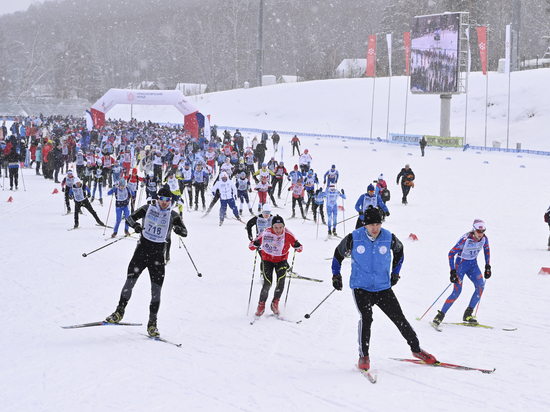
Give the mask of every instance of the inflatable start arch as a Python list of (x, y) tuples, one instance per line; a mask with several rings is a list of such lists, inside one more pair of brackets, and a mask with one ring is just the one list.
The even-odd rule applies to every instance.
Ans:
[[(140, 90), (118, 89), (111, 89), (101, 97), (91, 108), (91, 114), (94, 126), (98, 128), (105, 125), (105, 116), (108, 111), (118, 104), (149, 105), (172, 105), (178, 109), (185, 117), (186, 129), (188, 122), (196, 121), (196, 116), (188, 116), (198, 114), (198, 109), (186, 99), (186, 98), (179, 90)], [(194, 132), (195, 127), (191, 127), (187, 130)]]

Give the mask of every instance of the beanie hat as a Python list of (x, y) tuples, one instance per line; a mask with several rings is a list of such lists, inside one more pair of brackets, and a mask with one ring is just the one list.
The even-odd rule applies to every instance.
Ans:
[(277, 215), (273, 217), (272, 222), (272, 226), (277, 223), (285, 224), (283, 218), (279, 215)]
[(165, 184), (158, 192), (158, 197), (171, 197), (172, 195), (172, 194), (168, 186), (166, 185)]
[(485, 222), (479, 219), (475, 219), (473, 223), (473, 229), (476, 230), (485, 231), (486, 229)]
[(370, 191), (375, 191), (375, 189), (373, 185), (371, 184), (370, 183), (368, 187), (367, 188), (368, 193)]
[(380, 174), (378, 178), (378, 180), (384, 180), (383, 174)]
[(368, 208), (370, 209), (367, 209), (364, 215), (364, 223), (365, 225), (378, 223), (382, 223), (382, 220), (381, 215), (378, 209), (372, 208)]

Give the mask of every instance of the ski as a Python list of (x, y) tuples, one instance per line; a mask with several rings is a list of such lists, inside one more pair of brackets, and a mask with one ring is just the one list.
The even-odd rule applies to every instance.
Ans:
[(483, 373), (488, 374), (493, 373), (497, 368), (490, 369), (486, 369), (476, 368), (448, 363), (444, 363), (439, 361), (433, 364), (429, 364), (419, 359), (413, 359), (393, 358), (389, 358), (397, 361), (413, 363), (414, 364), (420, 364), (430, 366), (439, 367), (443, 367), (451, 369), (460, 370), (466, 370), (479, 371)]
[(111, 236), (103, 240), (107, 241), (117, 239), (119, 239), (117, 240), (129, 237), (133, 237), (132, 236), (131, 234), (127, 235), (122, 235), (113, 237)]
[(479, 324), (478, 323), (474, 324), (466, 322), (455, 322), (457, 323), (452, 322), (448, 323), (444, 322), (443, 324), (448, 324), (464, 326), (473, 327), (478, 327), (488, 329), (499, 329), (505, 331), (515, 331), (518, 329), (516, 328), (502, 328)]
[(298, 324), (302, 322), (302, 320), (297, 321), (291, 320), (281, 316), (281, 315), (272, 314), (267, 317), (274, 317), (275, 319), (287, 322), (292, 323)]
[(306, 277), (299, 275), (295, 272), (290, 272), (290, 276), (291, 278), (305, 280), (317, 282), (323, 282), (323, 280), (319, 279), (312, 278)]
[(178, 344), (163, 338), (159, 336), (156, 337), (144, 334), (141, 335), (145, 336), (150, 339), (153, 340), (160, 342), (161, 342), (172, 345), (177, 347), (181, 347), (183, 345), (180, 343)]
[(372, 374), (369, 370), (361, 369), (359, 369), (360, 373), (364, 376), (373, 384), (375, 384), (377, 381), (377, 375)]
[(441, 332), (443, 331), (441, 327), (432, 322), (429, 322), (430, 324), (436, 331)]
[(114, 227), (106, 225), (100, 225), (96, 223), (95, 225), (99, 227), (106, 227), (111, 229), (115, 228)]
[(84, 328), (88, 327), (103, 326), (142, 326), (142, 323), (128, 323), (126, 322), (112, 323), (104, 321), (100, 321), (98, 322), (93, 322), (89, 323), (72, 325), (68, 326), (61, 326), (61, 328), (66, 329)]
[(72, 212), (68, 212), (63, 214), (61, 215), (64, 216), (72, 214)]

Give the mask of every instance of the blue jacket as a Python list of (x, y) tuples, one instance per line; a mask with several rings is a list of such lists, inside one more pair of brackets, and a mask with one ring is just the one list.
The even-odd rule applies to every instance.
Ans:
[(340, 273), (341, 263), (346, 253), (351, 253), (352, 267), (350, 278), (350, 289), (363, 289), (373, 293), (391, 288), (391, 273), (399, 274), (404, 257), (403, 252), (403, 245), (392, 233), (385, 229), (381, 229), (379, 236), (373, 241), (368, 238), (366, 228), (360, 228), (355, 230), (344, 238), (335, 251), (332, 266), (332, 272), (334, 276)]

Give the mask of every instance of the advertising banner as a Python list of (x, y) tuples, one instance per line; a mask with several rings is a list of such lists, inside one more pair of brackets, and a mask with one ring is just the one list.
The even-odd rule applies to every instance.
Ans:
[(390, 133), (389, 136), (389, 141), (395, 143), (414, 144), (418, 144), (421, 139), (423, 135), (399, 134), (395, 133)]
[(375, 75), (375, 66), (376, 44), (376, 35), (371, 35), (369, 36), (368, 47), (367, 59), (366, 68), (366, 76), (369, 77), (374, 77)]
[(445, 137), (433, 136), (425, 135), (426, 140), (428, 145), (432, 146), (453, 147), (463, 147), (463, 137)]
[(487, 34), (486, 27), (477, 27), (478, 41), (478, 45), (480, 53), (481, 62), (483, 74), (486, 75), (487, 73)]

